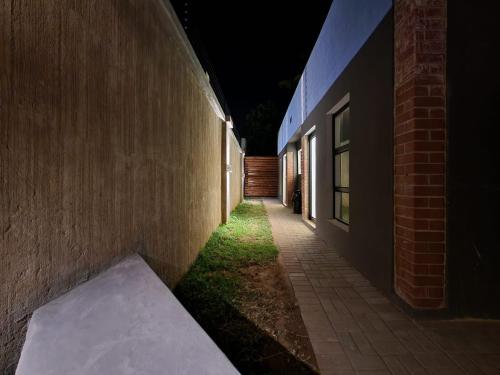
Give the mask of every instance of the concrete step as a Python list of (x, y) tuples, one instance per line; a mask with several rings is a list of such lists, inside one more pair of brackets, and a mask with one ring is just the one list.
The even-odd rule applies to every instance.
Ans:
[(129, 257), (87, 282), (36, 310), (31, 319), (16, 375), (87, 375), (94, 374), (119, 375), (196, 374), (239, 374), (232, 364), (139, 255)]

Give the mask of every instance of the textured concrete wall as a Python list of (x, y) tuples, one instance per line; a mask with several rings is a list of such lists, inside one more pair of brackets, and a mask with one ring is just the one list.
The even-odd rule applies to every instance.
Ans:
[(228, 151), (228, 142), (229, 138), (228, 129), (228, 125), (225, 121), (222, 123), (221, 134), (221, 151), (220, 167), (221, 189), (221, 222), (226, 224), (230, 211), (227, 207), (231, 204), (228, 201), (228, 190), (229, 186), (228, 179), (228, 174), (227, 172), (230, 155)]
[(160, 0), (117, 0), (99, 1), (18, 0), (0, 2), (0, 354), (0, 373), (11, 372), (17, 359), (26, 323), (33, 309), (81, 282), (116, 259), (139, 249), (156, 272), (172, 286), (186, 270), (221, 218), (221, 121), (193, 60), (167, 10)]
[(241, 150), (236, 138), (232, 134), (232, 130), (229, 138), (230, 152), (230, 163), (231, 167), (230, 180), (230, 209), (231, 211), (243, 200), (242, 193), (242, 155)]

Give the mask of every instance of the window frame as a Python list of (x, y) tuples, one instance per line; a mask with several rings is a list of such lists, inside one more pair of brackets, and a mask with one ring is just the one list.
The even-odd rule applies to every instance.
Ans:
[[(349, 108), (349, 131), (351, 127), (350, 103), (348, 100), (336, 111), (332, 115), (332, 132), (333, 166), (333, 218), (343, 224), (349, 226), (350, 224), (350, 148), (351, 144), (350, 131), (349, 132), (349, 137), (348, 142), (336, 147), (336, 120), (338, 116), (342, 114)], [(336, 162), (337, 156), (347, 152), (349, 153), (349, 179), (347, 187), (338, 185), (336, 180), (337, 172), (337, 164)], [(336, 194), (339, 193), (342, 201), (342, 194), (347, 194), (349, 198), (349, 206), (348, 211), (349, 215), (348, 221), (346, 221), (341, 218), (341, 213), (338, 218), (336, 212), (337, 211)], [(341, 163), (338, 168), (340, 168), (339, 172), (339, 184), (341, 184), (342, 177), (341, 172)], [(342, 212), (342, 204), (341, 204), (339, 212)]]
[[(316, 205), (317, 201), (316, 189), (313, 189), (313, 176), (314, 174), (315, 188), (317, 187), (317, 171), (316, 167), (317, 163), (317, 158), (312, 156), (312, 146), (311, 148), (312, 139), (314, 139), (315, 145), (315, 154), (317, 157), (317, 139), (315, 126), (312, 131), (308, 135), (308, 181), (308, 197), (309, 210), (308, 215), (310, 221), (316, 221), (317, 209)], [(316, 162), (313, 169), (313, 159)], [(316, 204), (313, 205), (313, 193), (314, 195), (314, 203)], [(314, 212), (315, 216), (313, 216), (313, 207), (314, 205)]]

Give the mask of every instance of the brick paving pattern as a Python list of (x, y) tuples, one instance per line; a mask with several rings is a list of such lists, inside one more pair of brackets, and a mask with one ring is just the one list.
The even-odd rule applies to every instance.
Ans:
[(296, 297), (322, 374), (350, 375), (355, 374), (386, 375), (455, 374), (500, 374), (500, 322), (492, 321), (457, 320), (453, 321), (433, 320), (414, 321), (375, 288), (340, 256), (313, 233), (302, 221), (300, 215), (295, 215), (276, 200), (263, 200), (269, 215), (275, 242), (279, 248), (282, 259)]

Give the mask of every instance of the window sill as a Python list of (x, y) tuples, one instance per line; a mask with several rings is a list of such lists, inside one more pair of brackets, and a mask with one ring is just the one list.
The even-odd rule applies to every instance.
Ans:
[(345, 231), (345, 232), (349, 232), (349, 225), (347, 225), (343, 223), (338, 220), (334, 219), (328, 219), (328, 222), (333, 225)]

